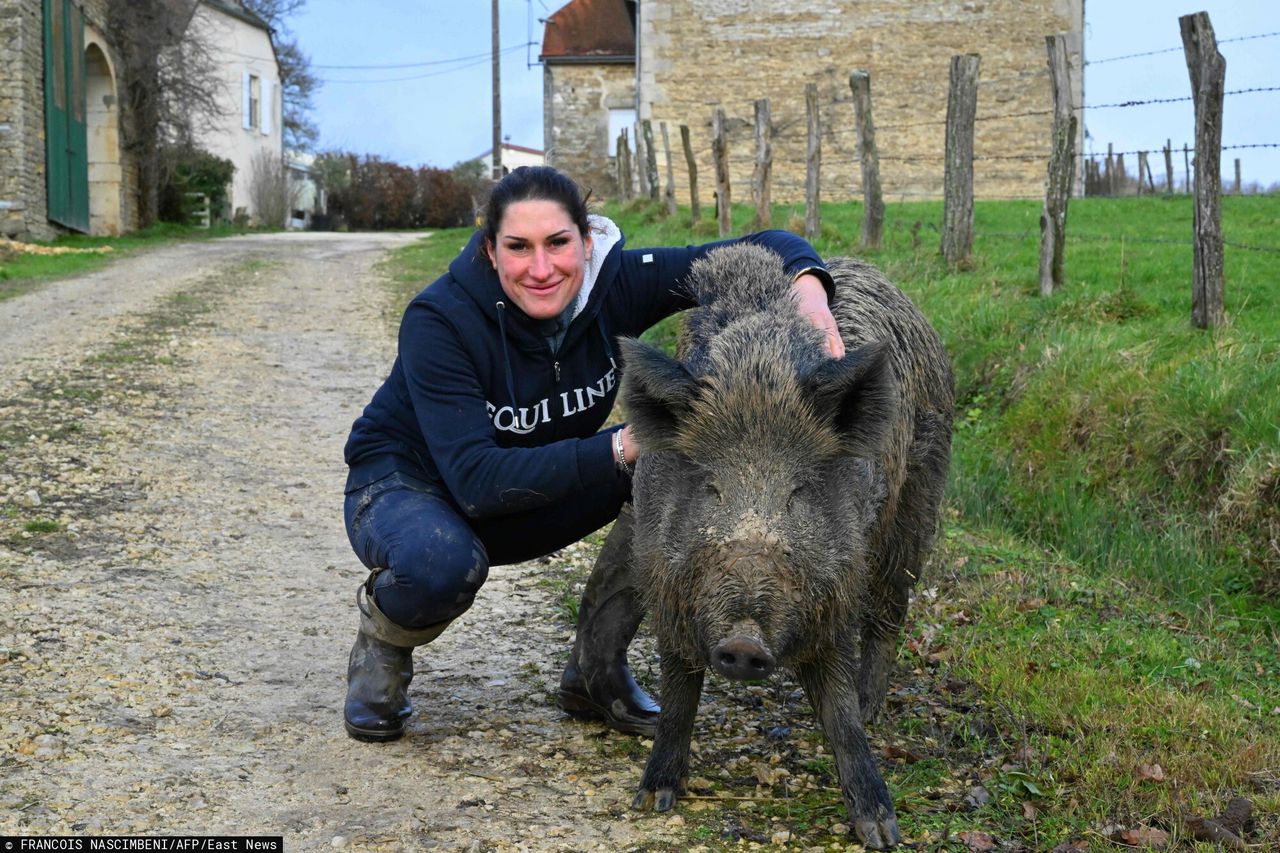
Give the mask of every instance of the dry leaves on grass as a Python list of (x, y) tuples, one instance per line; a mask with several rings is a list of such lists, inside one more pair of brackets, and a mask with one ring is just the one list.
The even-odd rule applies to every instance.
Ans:
[(1169, 834), (1162, 830), (1151, 827), (1117, 828), (1109, 836), (1110, 840), (1118, 844), (1147, 849), (1165, 849), (1169, 843)]
[(956, 834), (956, 837), (972, 851), (989, 851), (995, 849), (995, 840), (990, 834), (978, 831), (964, 831)]
[(1166, 774), (1160, 764), (1157, 763), (1153, 764), (1142, 764), (1137, 766), (1136, 773), (1136, 777), (1138, 781), (1160, 783), (1166, 781)]
[(82, 247), (56, 247), (44, 246), (7, 239), (0, 239), (0, 253), (46, 255), (46, 256), (70, 254), (101, 254), (113, 252), (112, 246)]

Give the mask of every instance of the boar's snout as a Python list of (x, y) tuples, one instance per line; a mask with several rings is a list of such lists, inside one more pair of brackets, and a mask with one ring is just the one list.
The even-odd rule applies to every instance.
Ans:
[(749, 627), (740, 624), (731, 629), (730, 635), (714, 645), (710, 656), (713, 669), (725, 677), (737, 680), (760, 680), (768, 678), (776, 667), (776, 658), (759, 638), (757, 629), (753, 631)]

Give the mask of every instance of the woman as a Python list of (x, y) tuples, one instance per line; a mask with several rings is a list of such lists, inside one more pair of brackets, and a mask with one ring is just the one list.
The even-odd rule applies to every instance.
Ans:
[[(356, 594), (361, 626), (349, 660), (345, 729), (355, 739), (384, 742), (404, 734), (414, 647), (430, 642), (471, 605), (491, 565), (516, 563), (548, 554), (617, 519), (586, 586), (580, 608), (577, 638), (560, 686), (560, 706), (575, 716), (598, 718), (619, 731), (653, 735), (658, 708), (633, 680), (625, 653), (644, 613), (629, 582), (630, 514), (623, 511), (638, 450), (627, 427), (601, 430), (616, 397), (619, 375), (615, 339), (637, 335), (661, 319), (693, 304), (681, 285), (691, 263), (718, 245), (624, 251), (622, 235), (610, 220), (590, 215), (574, 182), (550, 167), (522, 167), (505, 176), (490, 193), (484, 226), (442, 276), (412, 300), (401, 322), (398, 354), (388, 377), (353, 427), (344, 452), (349, 468), (344, 516), (353, 548), (371, 573)], [(827, 333), (832, 355), (844, 354), (827, 302), (834, 284), (811, 246), (787, 232), (766, 232), (742, 238), (777, 250), (794, 276), (798, 307)]]

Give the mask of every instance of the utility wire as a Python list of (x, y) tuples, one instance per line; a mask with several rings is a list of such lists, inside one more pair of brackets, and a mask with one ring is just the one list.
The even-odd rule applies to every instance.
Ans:
[[(314, 70), (397, 70), (413, 68), (429, 67), (445, 64), (491, 58), (491, 52), (484, 53), (467, 56), (413, 63), (392, 64), (356, 65), (325, 65), (313, 64), (309, 66)], [(537, 42), (532, 41), (502, 49), (503, 53), (524, 48)]]
[[(492, 54), (485, 54), (481, 57), (466, 64), (417, 75), (388, 78), (358, 79), (340, 79), (320, 78), (324, 83), (347, 84), (369, 84), (408, 81), (425, 79), (489, 63), (492, 59)], [(526, 45), (518, 45), (501, 51), (499, 55), (506, 55), (524, 49)]]

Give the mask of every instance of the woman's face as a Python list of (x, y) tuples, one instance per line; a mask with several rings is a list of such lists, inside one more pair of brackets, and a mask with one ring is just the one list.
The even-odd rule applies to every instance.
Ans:
[(585, 263), (591, 251), (591, 238), (582, 236), (564, 208), (557, 202), (546, 200), (527, 200), (509, 204), (497, 229), (496, 244), (485, 246), (499, 277), (503, 292), (530, 317), (538, 320), (556, 318), (576, 297), (583, 286)]

